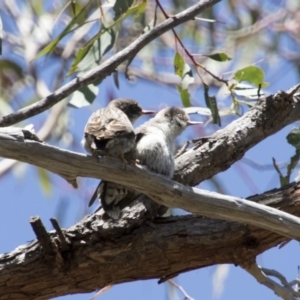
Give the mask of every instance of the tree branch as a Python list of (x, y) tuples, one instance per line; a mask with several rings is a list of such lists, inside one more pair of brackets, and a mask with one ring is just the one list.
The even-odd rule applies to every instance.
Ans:
[(221, 0), (203, 0), (166, 20), (156, 27), (141, 36), (130, 45), (107, 60), (97, 67), (88, 72), (84, 75), (74, 79), (43, 99), (18, 111), (3, 117), (0, 121), (0, 126), (3, 127), (12, 125), (38, 114), (48, 109), (77, 90), (92, 83), (97, 83), (101, 81), (106, 77), (116, 70), (119, 65), (127, 60), (133, 59), (136, 54), (145, 46), (158, 37), (169, 30), (187, 21), (192, 19), (207, 8), (212, 6)]
[[(0, 256), (0, 299), (37, 299), (41, 300), (68, 294), (90, 292), (109, 285), (125, 282), (157, 278), (161, 278), (160, 282), (165, 281), (183, 272), (216, 264), (231, 263), (244, 266), (248, 261), (252, 264), (254, 256), (289, 239), (265, 230), (239, 223), (220, 221), (191, 215), (158, 219), (151, 221), (145, 217), (146, 211), (140, 202), (131, 209), (126, 209), (122, 219), (118, 221), (104, 221), (100, 213), (88, 216), (78, 223), (63, 231), (70, 244), (69, 250), (63, 250), (60, 246), (60, 238), (56, 232), (50, 231), (49, 236), (59, 251), (52, 256), (46, 256), (42, 247), (36, 240), (26, 245), (20, 246), (11, 252)], [(300, 185), (293, 184), (282, 189), (274, 190), (259, 196), (254, 196), (251, 200), (281, 208), (283, 210), (296, 215), (300, 215)]]
[(251, 148), (267, 137), (277, 132), (287, 125), (299, 120), (300, 110), (300, 93), (299, 95), (300, 83), (286, 92), (281, 91), (264, 99), (258, 101), (257, 105), (249, 110), (246, 114), (231, 123), (225, 128), (214, 133), (208, 140), (200, 141), (191, 149), (176, 159), (176, 167), (174, 179), (186, 185), (195, 186), (200, 182), (213, 176), (214, 175), (227, 169), (235, 162), (243, 157), (246, 152)]
[[(258, 265), (255, 262), (249, 266), (244, 268), (247, 272), (253, 276), (257, 281), (272, 290), (280, 297), (285, 300), (295, 300), (300, 298), (300, 293), (292, 288), (289, 284), (284, 276), (278, 272), (274, 270), (270, 270), (262, 267)], [(280, 284), (268, 277), (269, 276), (271, 276), (275, 277), (281, 281), (281, 284)]]
[[(44, 168), (54, 173), (59, 174), (65, 178), (70, 182), (75, 182), (76, 177), (89, 177), (102, 179), (118, 183), (139, 191), (147, 195), (152, 199), (159, 203), (168, 207), (175, 207), (184, 209), (195, 214), (224, 220), (241, 222), (269, 230), (293, 239), (300, 240), (300, 219), (288, 214), (275, 209), (258, 204), (239, 198), (206, 191), (194, 188), (188, 187), (164, 177), (151, 172), (147, 172), (143, 167), (129, 166), (124, 171), (122, 162), (118, 160), (105, 157), (98, 162), (94, 157), (88, 157), (84, 155), (66, 151), (52, 146), (31, 140), (21, 139), (21, 133), (16, 132), (16, 127), (13, 132), (3, 133), (2, 136), (0, 131), (0, 140), (1, 144), (0, 155), (8, 158), (12, 158)], [(3, 128), (2, 131), (6, 130), (8, 128)]]

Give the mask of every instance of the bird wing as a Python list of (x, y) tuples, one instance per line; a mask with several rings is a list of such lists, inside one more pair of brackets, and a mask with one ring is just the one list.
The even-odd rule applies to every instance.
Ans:
[(94, 136), (97, 140), (110, 139), (120, 136), (125, 135), (132, 132), (133, 128), (131, 123), (128, 118), (121, 110), (105, 108), (106, 109), (101, 109), (92, 114), (92, 115), (88, 121), (85, 129), (85, 133)]

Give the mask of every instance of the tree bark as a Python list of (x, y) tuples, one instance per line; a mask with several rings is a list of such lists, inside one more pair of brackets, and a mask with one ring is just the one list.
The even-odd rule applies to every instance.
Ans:
[[(236, 265), (251, 263), (256, 256), (268, 249), (275, 246), (288, 239), (269, 231), (239, 223), (229, 222), (190, 215), (157, 219), (151, 221), (145, 217), (146, 211), (142, 204), (137, 204), (131, 209), (125, 209), (125, 215), (118, 222), (102, 220), (102, 212), (88, 216), (80, 222), (68, 229), (63, 231), (68, 247), (64, 246), (56, 231), (49, 234), (53, 249), (49, 250), (49, 246), (43, 248), (37, 240), (16, 249), (10, 253), (0, 256), (0, 299), (47, 299), (68, 294), (90, 292), (108, 285), (144, 279), (159, 278), (164, 281), (180, 273), (220, 263), (232, 263)], [(249, 199), (255, 201), (275, 207), (295, 215), (300, 215), (300, 184), (292, 184), (284, 188), (273, 190), (264, 194)]]
[(300, 83), (297, 86), (293, 87), (286, 92), (281, 91), (264, 99), (258, 101), (257, 105), (251, 109), (245, 114), (231, 123), (223, 129), (216, 132), (208, 138), (200, 139), (196, 145), (176, 160), (176, 170), (174, 180), (178, 181), (186, 185), (194, 186), (205, 179), (207, 179), (218, 173), (226, 170), (235, 162), (243, 157), (248, 150), (269, 136), (279, 131), (287, 125), (299, 120), (300, 110), (300, 97), (299, 93)]

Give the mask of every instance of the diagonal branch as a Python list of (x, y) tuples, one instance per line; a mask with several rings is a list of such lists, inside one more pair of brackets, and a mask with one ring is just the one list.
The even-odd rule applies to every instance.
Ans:
[(166, 20), (156, 27), (144, 34), (130, 45), (107, 60), (97, 67), (88, 72), (84, 75), (76, 78), (63, 86), (48, 96), (37, 102), (9, 115), (3, 117), (0, 121), (0, 126), (10, 126), (40, 113), (48, 109), (80, 88), (93, 83), (98, 83), (115, 71), (119, 65), (127, 60), (133, 59), (136, 54), (144, 47), (159, 36), (171, 29), (192, 19), (201, 12), (222, 0), (204, 0), (198, 2), (198, 3)]
[(243, 157), (248, 150), (269, 136), (279, 131), (287, 125), (299, 120), (300, 110), (300, 83), (286, 92), (281, 91), (264, 99), (258, 101), (257, 105), (251, 109), (241, 117), (231, 123), (223, 129), (216, 132), (205, 141), (199, 141), (191, 150), (187, 151), (181, 156), (176, 159), (176, 169), (174, 179), (187, 185), (194, 186), (200, 182), (211, 177), (216, 174), (229, 168), (235, 162)]

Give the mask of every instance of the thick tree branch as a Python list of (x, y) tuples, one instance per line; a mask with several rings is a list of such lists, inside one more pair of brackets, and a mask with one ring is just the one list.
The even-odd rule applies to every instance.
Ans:
[(99, 82), (116, 70), (119, 65), (127, 60), (133, 59), (136, 54), (144, 47), (159, 36), (171, 29), (192, 19), (207, 8), (212, 6), (221, 0), (203, 0), (166, 20), (148, 32), (144, 34), (130, 45), (107, 60), (97, 67), (88, 72), (84, 75), (76, 78), (65, 85), (48, 96), (39, 101), (20, 110), (4, 117), (0, 121), (0, 126), (10, 126), (40, 113), (48, 109), (77, 90), (92, 83), (96, 83)]
[[(62, 250), (59, 235), (53, 231), (49, 234), (53, 243), (57, 245), (56, 253), (52, 257), (45, 254), (43, 248), (36, 240), (26, 245), (19, 247), (10, 253), (0, 256), (0, 299), (47, 299), (61, 295), (90, 292), (108, 285), (144, 279), (159, 278), (164, 281), (183, 272), (216, 264), (231, 263), (245, 267), (246, 263), (252, 264), (254, 257), (262, 252), (287, 240), (286, 238), (262, 229), (245, 225), (240, 223), (228, 222), (193, 216), (172, 217), (150, 221), (145, 218), (145, 209), (141, 204), (137, 204), (130, 210), (126, 208), (123, 218), (117, 222), (111, 221), (103, 221), (100, 213), (89, 216), (63, 232), (70, 243), (69, 250)], [(279, 190), (274, 190), (259, 196), (255, 196), (251, 200), (277, 207), (292, 214), (300, 216), (300, 185), (294, 184)]]
[(184, 209), (195, 214), (224, 220), (241, 222), (269, 230), (293, 239), (300, 240), (300, 219), (288, 214), (275, 209), (247, 201), (241, 198), (223, 195), (185, 186), (160, 175), (155, 174), (134, 166), (128, 166), (124, 172), (122, 162), (115, 159), (103, 158), (99, 162), (93, 157), (89, 157), (72, 152), (67, 151), (31, 140), (21, 139), (21, 134), (9, 133), (1, 135), (0, 129), (0, 155), (8, 158), (12, 158), (38, 166), (61, 175), (72, 183), (76, 177), (89, 177), (102, 179), (122, 184), (139, 191), (153, 199), (157, 202), (168, 207), (176, 207)]
[(223, 129), (218, 131), (206, 140), (201, 140), (190, 150), (186, 152), (176, 160), (176, 170), (174, 179), (187, 185), (194, 186), (200, 182), (211, 177), (216, 174), (227, 169), (236, 161), (242, 158), (248, 150), (267, 137), (277, 132), (287, 125), (299, 120), (300, 112), (300, 96), (299, 92), (300, 84), (286, 92), (281, 91), (262, 100), (258, 101), (257, 105), (251, 109), (241, 117), (234, 121)]
[[(145, 172), (135, 167), (127, 167), (125, 177), (121, 164), (117, 161), (104, 158), (99, 162), (99, 166), (95, 167), (96, 163), (95, 159), (66, 151), (44, 144), (22, 138), (22, 134), (14, 136), (9, 132), (1, 138), (0, 155), (4, 157), (11, 158), (39, 166), (62, 176), (74, 185), (77, 176), (99, 178), (122, 184), (140, 191), (156, 201), (169, 207), (179, 207), (196, 214), (216, 218), (241, 222), (264, 228), (295, 239), (299, 239), (299, 220), (281, 212), (277, 212), (237, 198), (189, 188), (152, 173)], [(274, 117), (279, 109), (281, 116), (280, 120), (284, 125), (293, 121), (300, 109), (300, 105), (294, 95), (295, 88), (292, 95), (282, 92), (261, 102), (242, 117), (214, 135), (219, 137), (211, 149), (207, 149), (206, 157), (210, 157), (210, 169), (218, 170), (218, 163), (215, 164), (214, 157), (230, 157), (229, 161), (223, 163), (223, 169), (228, 167), (234, 161), (240, 158), (249, 147), (257, 143), (259, 138), (263, 139), (267, 134), (274, 133), (274, 127), (279, 130), (279, 125), (275, 122)], [(189, 156), (196, 158), (195, 152), (199, 149), (188, 150)], [(177, 177), (178, 181), (185, 181), (185, 175)], [(190, 174), (194, 169), (193, 160), (190, 164)]]

